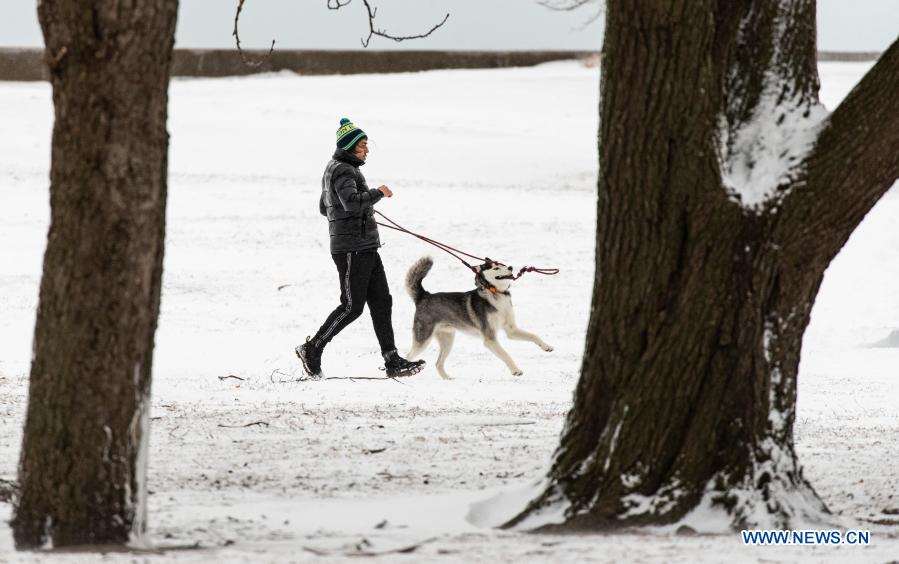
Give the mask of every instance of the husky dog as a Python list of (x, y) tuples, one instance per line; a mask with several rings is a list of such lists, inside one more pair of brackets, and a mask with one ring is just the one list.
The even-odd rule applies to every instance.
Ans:
[(445, 361), (451, 350), (456, 330), (479, 335), (485, 346), (506, 364), (514, 377), (524, 373), (498, 342), (496, 333), (502, 328), (510, 339), (531, 341), (549, 353), (553, 348), (539, 337), (516, 327), (509, 288), (513, 279), (512, 267), (489, 262), (478, 266), (475, 279), (476, 289), (466, 292), (444, 292), (431, 294), (422, 288), (422, 281), (433, 266), (433, 260), (429, 257), (422, 257), (407, 272), (406, 287), (416, 306), (413, 327), (413, 344), (407, 356), (410, 360), (417, 358), (429, 343), (432, 337), (436, 336), (440, 348), (436, 366), (441, 378), (450, 379), (444, 368)]

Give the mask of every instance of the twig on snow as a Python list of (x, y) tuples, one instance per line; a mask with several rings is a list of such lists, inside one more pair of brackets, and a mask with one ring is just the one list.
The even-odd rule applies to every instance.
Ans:
[[(283, 372), (278, 369), (274, 369), (270, 374), (269, 378), (271, 383), (276, 384), (294, 382), (299, 382), (311, 379), (306, 377), (295, 378), (291, 378), (290, 375)], [(286, 379), (281, 379), (275, 380), (274, 377), (275, 373), (288, 378)]]
[(398, 480), (402, 479), (403, 480), (415, 481), (420, 477), (406, 474), (395, 475), (390, 473), (389, 471), (384, 470), (377, 473), (376, 476), (383, 480), (390, 482), (395, 479)]
[(168, 434), (170, 438), (181, 439), (185, 438), (189, 434), (191, 430), (189, 428), (180, 434), (177, 434), (174, 432), (180, 429), (180, 425), (177, 425), (171, 429)]
[(372, 380), (383, 381), (392, 380), (404, 385), (406, 384), (398, 379), (399, 378), (409, 377), (407, 376), (394, 376), (374, 377), (363, 376), (359, 377), (327, 377), (323, 380), (347, 380), (351, 381), (362, 380)]
[(0, 502), (9, 503), (13, 502), (16, 498), (18, 494), (18, 485), (16, 481), (4, 479), (0, 478)]
[[(345, 380), (353, 382), (360, 380), (369, 380), (384, 381), (391, 380), (404, 385), (406, 384), (398, 379), (405, 378), (412, 375), (375, 377), (369, 376), (347, 377), (338, 376), (326, 377), (323, 378), (303, 376), (294, 378), (278, 369), (274, 369), (270, 374), (269, 378), (271, 383), (276, 384), (295, 382), (317, 381), (326, 380)], [(275, 380), (275, 373), (288, 378)]]
[(246, 379), (232, 374), (228, 374), (230, 375), (222, 376), (218, 376), (218, 380), (222, 381), (229, 378), (236, 379), (242, 381), (246, 381)]
[(322, 549), (308, 546), (303, 546), (303, 550), (319, 556), (334, 556), (338, 555), (347, 556), (369, 556), (373, 557), (391, 554), (407, 554), (415, 551), (424, 545), (435, 541), (438, 537), (432, 537), (413, 544), (407, 545), (392, 549), (382, 550), (373, 550), (369, 547), (373, 546), (368, 540), (364, 538), (354, 545), (347, 546), (333, 550)]
[(267, 427), (271, 425), (267, 422), (263, 421), (258, 421), (240, 425), (231, 425), (219, 424), (218, 427), (227, 428), (244, 428), (259, 425)]
[(368, 455), (373, 454), (377, 454), (383, 452), (387, 450), (385, 446), (384, 448), (370, 449), (363, 449), (362, 453)]
[(886, 518), (881, 519), (863, 518), (863, 520), (877, 525), (894, 526), (899, 525), (899, 520)]

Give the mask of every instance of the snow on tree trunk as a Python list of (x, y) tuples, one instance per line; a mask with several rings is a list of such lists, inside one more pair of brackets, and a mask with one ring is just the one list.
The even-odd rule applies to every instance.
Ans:
[(178, 0), (91, 1), (58, 0), (39, 2), (38, 9), (45, 40), (55, 108), (50, 186), (51, 222), (45, 256), (34, 342), (28, 406), (19, 471), (20, 494), (12, 523), (17, 547), (123, 543), (140, 536), (145, 525), (145, 477), (152, 353), (159, 308), (165, 222), (167, 171), (167, 94)]
[(819, 104), (815, 49), (815, 8), (812, 0), (775, 0), (739, 3), (702, 0), (643, 3), (609, 0), (602, 62), (596, 278), (581, 376), (553, 464), (539, 493), (505, 525), (527, 528), (544, 525), (576, 530), (678, 522), (695, 509), (726, 527), (782, 527), (826, 518), (826, 508), (803, 476), (793, 445), (797, 376), (802, 338), (824, 271), (858, 223), (899, 175), (899, 46), (895, 45), (830, 117)]

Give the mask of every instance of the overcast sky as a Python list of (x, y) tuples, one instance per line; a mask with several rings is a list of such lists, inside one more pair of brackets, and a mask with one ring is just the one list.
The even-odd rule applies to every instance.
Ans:
[[(395, 34), (416, 34), (428, 29), (448, 12), (452, 15), (446, 25), (427, 39), (402, 43), (374, 38), (370, 49), (561, 49), (596, 50), (602, 45), (602, 19), (584, 27), (600, 4), (588, 5), (575, 12), (552, 12), (530, 0), (372, 0), (372, 4), (379, 7), (377, 25)], [(369, 29), (362, 0), (356, 0), (339, 11), (327, 10), (325, 0), (247, 0), (241, 20), (242, 45), (251, 48), (266, 48), (274, 38), (281, 48), (357, 49)], [(821, 50), (881, 51), (899, 36), (899, 0), (818, 0), (818, 43)], [(233, 45), (231, 34), (237, 0), (181, 0), (176, 40), (177, 48), (227, 48)], [(0, 46), (41, 46), (42, 38), (36, 15), (36, 0), (0, 0)]]

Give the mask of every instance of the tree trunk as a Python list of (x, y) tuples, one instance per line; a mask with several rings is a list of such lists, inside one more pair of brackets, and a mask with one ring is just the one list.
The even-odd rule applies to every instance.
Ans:
[(51, 220), (40, 291), (27, 414), (19, 472), (20, 494), (12, 524), (17, 547), (123, 543), (144, 531), (147, 450), (152, 353), (159, 306), (165, 223), (168, 135), (166, 129), (168, 84), (178, 0), (90, 1), (46, 0), (38, 3), (52, 85), (55, 110), (50, 187)]
[(563, 515), (550, 523), (565, 529), (590, 529), (675, 522), (698, 506), (719, 511), (733, 527), (786, 527), (798, 519), (823, 519), (827, 509), (804, 478), (793, 445), (797, 375), (802, 337), (826, 267), (867, 212), (899, 175), (899, 44), (895, 44), (830, 117), (819, 104), (815, 49), (815, 9), (813, 0), (759, 1), (699, 0), (640, 3), (609, 0), (601, 74), (600, 176), (598, 186), (597, 274), (580, 381), (543, 493), (507, 525), (545, 526), (549, 515)]

